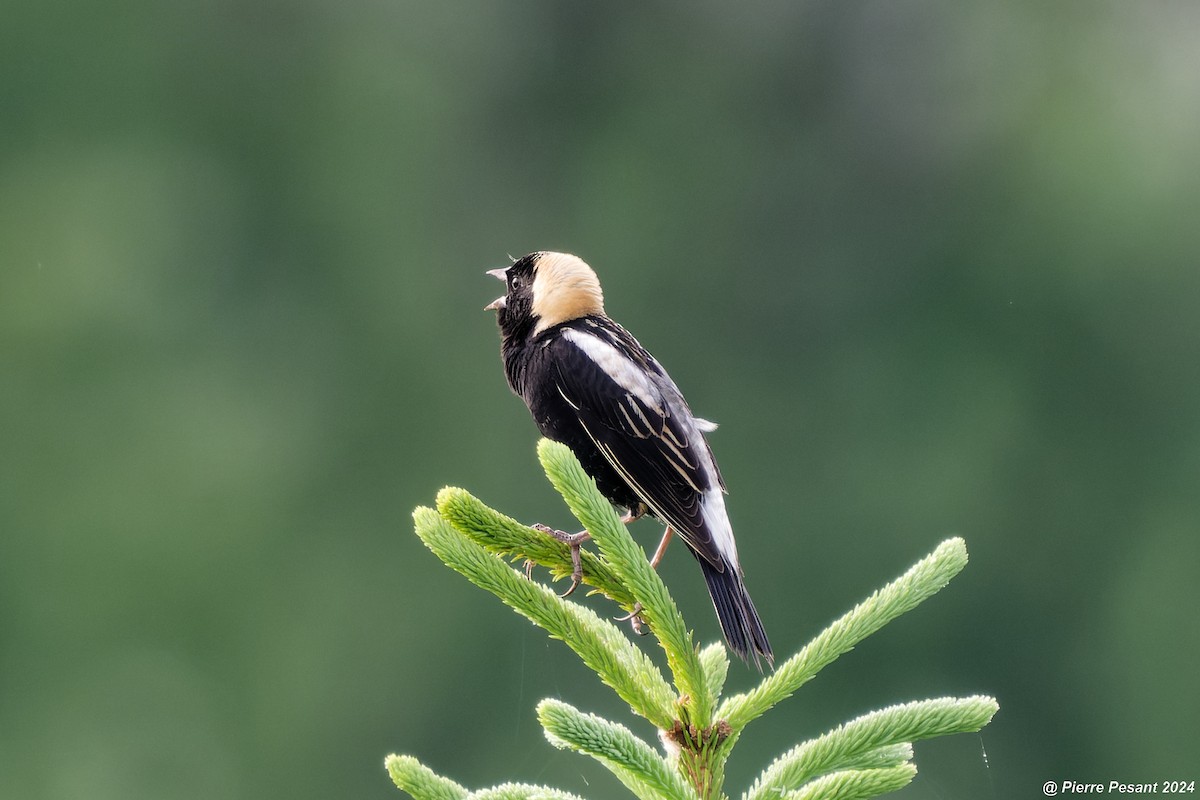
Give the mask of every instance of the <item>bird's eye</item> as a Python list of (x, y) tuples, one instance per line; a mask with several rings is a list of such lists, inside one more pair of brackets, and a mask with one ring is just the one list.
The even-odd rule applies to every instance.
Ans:
[(511, 281), (511, 288), (514, 290), (519, 290), (524, 282), (520, 276), (514, 276)]

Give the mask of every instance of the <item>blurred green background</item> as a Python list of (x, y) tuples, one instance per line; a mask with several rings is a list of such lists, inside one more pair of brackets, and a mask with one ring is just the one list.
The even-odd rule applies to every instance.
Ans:
[[(500, 289), (483, 271), (536, 248), (575, 251), (598, 269), (612, 313), (665, 363), (697, 412), (723, 425), (713, 436), (750, 585), (778, 653), (790, 655), (828, 622), (952, 534), (965, 536), (973, 563), (946, 591), (858, 648), (747, 732), (727, 773), (735, 793), (783, 748), (879, 705), (940, 694), (994, 693), (1002, 710), (986, 732), (918, 746), (919, 779), (897, 798), (1036, 798), (1044, 780), (1196, 780), (1200, 586), (1200, 57), (1196, 3), (619, 3), (212, 2), (10, 3), (0, 26), (0, 796), (7, 798), (395, 798), (382, 758), (404, 751), (473, 788), (510, 779), (550, 783), (592, 797), (623, 797), (619, 784), (585, 759), (545, 743), (532, 709), (546, 695), (622, 720), (626, 711), (567, 650), (440, 565), (411, 532), (410, 510), (458, 484), (515, 517), (569, 527), (570, 517), (537, 468), (534, 425), (504, 384), (493, 316), (480, 310)], [(680, 548), (663, 572), (703, 642), (719, 635), (697, 568)], [(730, 688), (747, 689), (756, 676), (735, 664)], [(634, 532), (648, 548), (660, 531), (645, 521)]]

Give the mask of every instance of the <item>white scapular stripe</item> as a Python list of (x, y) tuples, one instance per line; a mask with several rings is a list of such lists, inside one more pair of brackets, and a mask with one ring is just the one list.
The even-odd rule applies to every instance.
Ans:
[(662, 395), (652, 381), (641, 368), (612, 344), (593, 334), (571, 328), (565, 328), (562, 335), (575, 345), (598, 365), (611, 379), (628, 392), (632, 393), (647, 406), (660, 415), (664, 414)]

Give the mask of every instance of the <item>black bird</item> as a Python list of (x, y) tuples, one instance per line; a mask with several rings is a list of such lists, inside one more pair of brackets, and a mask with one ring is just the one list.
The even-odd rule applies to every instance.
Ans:
[(624, 328), (605, 315), (601, 287), (594, 271), (577, 256), (553, 252), (535, 252), (517, 259), (511, 266), (487, 272), (506, 282), (507, 292), (485, 308), (497, 310), (505, 371), (510, 388), (525, 401), (542, 435), (569, 446), (600, 490), (614, 505), (628, 509), (627, 521), (648, 513), (668, 525), (652, 563), (656, 565), (673, 532), (677, 533), (700, 563), (727, 645), (742, 658), (773, 660), (771, 646), (743, 581), (736, 545), (724, 502), (725, 484), (704, 435), (717, 426), (694, 416), (678, 388), (658, 362)]

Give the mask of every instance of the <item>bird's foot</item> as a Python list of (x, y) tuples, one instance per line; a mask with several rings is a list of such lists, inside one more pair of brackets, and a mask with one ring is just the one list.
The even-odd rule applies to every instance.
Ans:
[(640, 635), (645, 635), (649, 631), (643, 631), (642, 627), (644, 623), (641, 614), (643, 607), (641, 602), (635, 602), (632, 611), (627, 615), (615, 618), (615, 621), (622, 622), (628, 621), (636, 634)]
[(591, 539), (590, 533), (586, 530), (573, 534), (552, 528), (540, 523), (535, 523), (531, 527), (567, 545), (570, 549), (570, 553), (572, 566), (571, 585), (560, 597), (568, 597), (576, 590), (582, 581), (583, 574), (580, 551), (582, 543)]
[(645, 505), (641, 505), (629, 509), (626, 514), (621, 517), (621, 523), (627, 525), (642, 518), (646, 514), (648, 510)]

